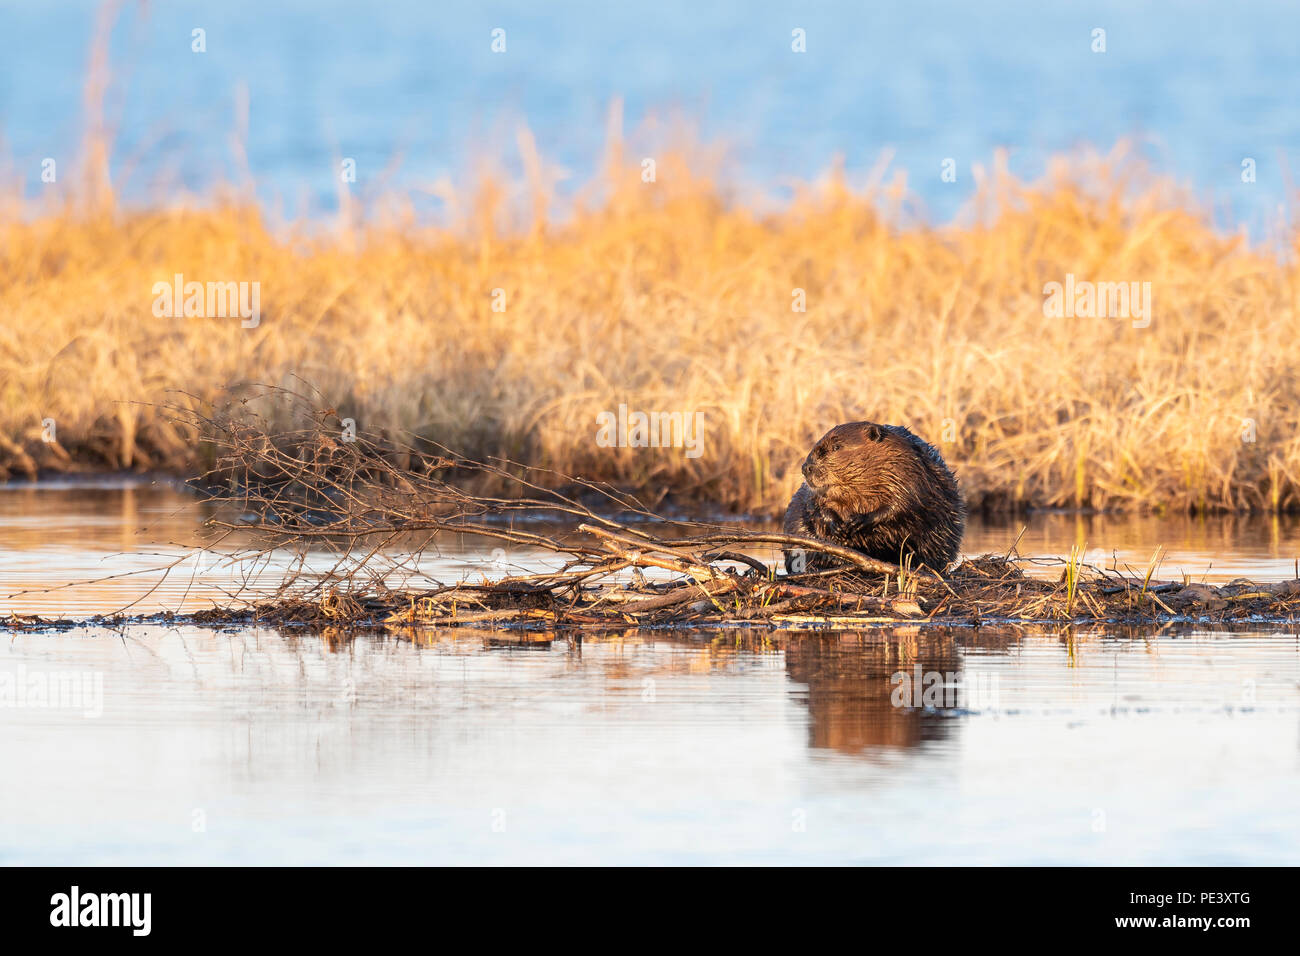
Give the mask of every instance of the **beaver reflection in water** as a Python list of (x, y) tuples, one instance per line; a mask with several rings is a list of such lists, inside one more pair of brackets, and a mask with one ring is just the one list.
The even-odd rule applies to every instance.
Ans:
[[(942, 571), (957, 558), (964, 528), (965, 511), (956, 480), (937, 450), (903, 426), (856, 422), (836, 426), (818, 441), (801, 467), (805, 480), (793, 497), (785, 515), (784, 532), (814, 537), (850, 548), (876, 559), (896, 563), (910, 554), (914, 566), (922, 564), (935, 571)], [(838, 564), (831, 556), (791, 549), (785, 552), (786, 572), (826, 568)]]

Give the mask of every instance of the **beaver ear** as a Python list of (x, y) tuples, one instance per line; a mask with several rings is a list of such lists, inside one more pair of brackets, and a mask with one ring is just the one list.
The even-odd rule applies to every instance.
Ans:
[(878, 442), (882, 440), (884, 436), (883, 431), (879, 425), (872, 423), (865, 429), (865, 436), (869, 441)]

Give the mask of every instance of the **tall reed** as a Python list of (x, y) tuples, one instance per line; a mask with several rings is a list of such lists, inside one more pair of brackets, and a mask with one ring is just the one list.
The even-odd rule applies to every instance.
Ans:
[[(404, 195), (345, 196), (333, 229), (312, 221), (271, 228), (247, 192), (221, 189), (201, 204), (162, 202), (143, 211), (122, 206), (109, 183), (101, 62), (87, 84), (88, 128), (83, 176), (58, 205), (34, 209), (15, 196), (0, 197), (0, 476), (73, 467), (196, 470), (203, 449), (153, 406), (177, 388), (209, 400), (234, 382), (310, 382), (360, 428), (416, 432), (472, 456), (501, 456), (679, 498), (765, 512), (781, 509), (799, 480), (798, 464), (816, 438), (835, 423), (863, 419), (904, 424), (938, 446), (955, 469), (972, 506), (1278, 511), (1300, 509), (1300, 316), (1294, 232), (1279, 253), (1218, 232), (1188, 197), (1148, 174), (1123, 149), (1057, 160), (1038, 183), (1016, 181), (1000, 162), (981, 176), (973, 203), (951, 226), (920, 226), (906, 214), (916, 204), (902, 185), (854, 189), (838, 168), (776, 210), (727, 192), (706, 149), (662, 152), (650, 184), (612, 121), (608, 155), (595, 179), (562, 210), (531, 136), (517, 138), (524, 172), (518, 183), (481, 169), (473, 187), (438, 186), (448, 220), (438, 229), (421, 223)], [(155, 316), (155, 286), (180, 274), (188, 281), (258, 283), (261, 315), (255, 328), (235, 318)], [(608, 447), (598, 440), (598, 415), (630, 411), (699, 413), (700, 455), (679, 447)], [(1150, 283), (1151, 319), (1057, 317), (1049, 306), (1048, 283)]]

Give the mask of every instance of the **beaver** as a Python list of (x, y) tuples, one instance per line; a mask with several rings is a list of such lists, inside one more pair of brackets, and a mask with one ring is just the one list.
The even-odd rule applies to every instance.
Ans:
[[(936, 449), (904, 427), (863, 421), (841, 424), (830, 430), (816, 444), (801, 467), (806, 480), (795, 493), (785, 515), (784, 532), (818, 538), (853, 549), (879, 560), (897, 563), (910, 554), (914, 563), (941, 572), (957, 558), (964, 528), (965, 508), (954, 476)], [(827, 555), (793, 549), (785, 551), (786, 572), (833, 567), (839, 562)]]

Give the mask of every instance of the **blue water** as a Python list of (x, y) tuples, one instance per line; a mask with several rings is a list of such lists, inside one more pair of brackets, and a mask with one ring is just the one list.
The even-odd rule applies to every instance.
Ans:
[[(1245, 223), (1256, 234), (1274, 234), (1288, 197), (1288, 163), (1299, 159), (1300, 115), (1294, 108), (1300, 52), (1300, 5), (1280, 0), (1162, 4), (1134, 2), (969, 3), (911, 0), (906, 4), (737, 2), (653, 4), (290, 0), (126, 4), (112, 37), (115, 80), (107, 102), (117, 133), (112, 170), (125, 195), (145, 200), (244, 176), (232, 144), (241, 89), (248, 97), (247, 166), (264, 202), (291, 213), (333, 208), (341, 158), (356, 159), (358, 191), (423, 190), (444, 175), (458, 182), (485, 156), (518, 170), (515, 130), (526, 121), (544, 158), (568, 172), (561, 189), (577, 186), (599, 162), (610, 103), (621, 97), (633, 155), (653, 155), (672, 116), (688, 119), (703, 139), (728, 145), (727, 183), (777, 192), (792, 178), (815, 178), (838, 152), (859, 180), (884, 156), (892, 155), (887, 178), (904, 169), (928, 219), (946, 221), (972, 193), (972, 164), (990, 165), (995, 148), (1007, 147), (1013, 173), (1035, 177), (1049, 155), (1130, 137), (1155, 170), (1190, 186), (1226, 228)], [(41, 159), (73, 160), (83, 127), (82, 93), (97, 4), (86, 0), (0, 1), (0, 129), (4, 155), (29, 196), (57, 188), (39, 180)], [(192, 29), (206, 30), (206, 53), (191, 52)], [(793, 29), (806, 30), (807, 53), (791, 52)], [(1242, 183), (1242, 160), (1255, 159), (1257, 182)], [(1093, 29), (1106, 29), (1106, 53), (1093, 53)], [(490, 50), (494, 28), (505, 29), (505, 53)], [(957, 182), (942, 182), (941, 163), (954, 159)]]

